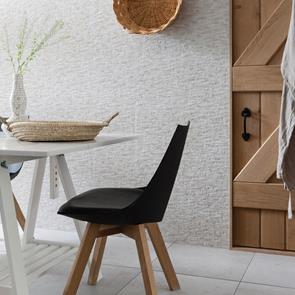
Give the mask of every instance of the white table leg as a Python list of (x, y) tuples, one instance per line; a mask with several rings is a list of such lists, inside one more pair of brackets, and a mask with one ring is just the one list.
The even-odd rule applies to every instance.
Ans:
[[(56, 157), (57, 163), (57, 167), (60, 178), (64, 189), (65, 195), (67, 200), (69, 200), (75, 196), (77, 195), (74, 186), (69, 170), (66, 160), (64, 156), (65, 155), (61, 155)], [(83, 236), (85, 225), (82, 223), (76, 220), (74, 220), (75, 226), (80, 239), (81, 240)]]
[(25, 272), (24, 263), (22, 258), (21, 249), (20, 239), (18, 229), (16, 216), (9, 173), (7, 168), (0, 166), (0, 208), (2, 224), (4, 233), (7, 256), (9, 268), (11, 274), (12, 282), (12, 295), (29, 295), (27, 280)]
[(34, 235), (37, 217), (39, 207), (41, 192), (44, 176), (46, 164), (46, 158), (42, 158), (44, 159), (36, 160), (36, 161), (33, 178), (32, 182), (30, 198), (28, 207), (28, 211), (26, 221), (24, 233), (23, 243), (27, 243), (33, 240), (34, 239)]
[(50, 198), (53, 199), (57, 199), (59, 196), (59, 178), (58, 174), (56, 161), (56, 157), (49, 157), (50, 176)]

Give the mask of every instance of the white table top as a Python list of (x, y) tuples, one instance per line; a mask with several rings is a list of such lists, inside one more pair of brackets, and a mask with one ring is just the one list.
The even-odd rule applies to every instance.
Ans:
[(28, 142), (20, 141), (14, 138), (0, 138), (0, 157), (7, 156), (14, 156), (37, 157), (47, 157), (52, 156), (91, 149), (100, 147), (124, 142), (136, 139), (139, 136), (135, 135), (105, 134), (100, 134), (96, 139), (92, 141), (70, 142)]

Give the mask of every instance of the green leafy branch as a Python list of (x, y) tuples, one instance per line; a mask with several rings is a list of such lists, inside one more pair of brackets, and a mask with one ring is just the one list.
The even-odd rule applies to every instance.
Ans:
[[(29, 65), (39, 54), (42, 50), (46, 48), (57, 44), (69, 38), (68, 36), (60, 36), (58, 39), (57, 37), (60, 33), (64, 27), (64, 22), (60, 20), (55, 21), (50, 30), (44, 33), (40, 32), (39, 33), (33, 32), (33, 25), (29, 25), (28, 19), (25, 19), (21, 28), (18, 35), (18, 40), (16, 46), (16, 56), (14, 57), (12, 53), (9, 41), (7, 29), (5, 26), (3, 30), (4, 32), (4, 40), (2, 40), (3, 48), (7, 54), (7, 60), (11, 63), (13, 70), (15, 74), (24, 74), (27, 70)], [(31, 40), (31, 47), (27, 55), (25, 53), (28, 40)]]

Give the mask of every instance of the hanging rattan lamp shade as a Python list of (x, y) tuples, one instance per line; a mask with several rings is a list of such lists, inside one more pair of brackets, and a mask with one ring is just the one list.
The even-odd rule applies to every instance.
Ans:
[(179, 11), (182, 1), (183, 0), (114, 0), (114, 10), (117, 17), (118, 22), (127, 30), (131, 33), (144, 34), (151, 34), (156, 33), (165, 29), (176, 17)]

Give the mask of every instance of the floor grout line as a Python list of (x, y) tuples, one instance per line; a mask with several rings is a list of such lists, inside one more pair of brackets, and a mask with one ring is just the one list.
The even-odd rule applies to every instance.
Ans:
[[(210, 279), (220, 281), (234, 282), (239, 283), (239, 281), (229, 279), (225, 279), (213, 277), (201, 276), (199, 275), (198, 277), (197, 275), (189, 274), (177, 273), (177, 275), (180, 275), (195, 278), (199, 278)], [(114, 295), (116, 295), (121, 294), (119, 293), (135, 280), (140, 276), (141, 276), (142, 272), (140, 270), (141, 269), (135, 268), (139, 270), (139, 273), (133, 278), (128, 281), (128, 283), (127, 283), (121, 288), (119, 292)], [(163, 271), (158, 270), (154, 270), (154, 273), (160, 273), (164, 274)], [(109, 266), (115, 267), (114, 265), (106, 265)], [(124, 268), (126, 266), (118, 266)], [(127, 268), (134, 268), (132, 267), (126, 267)], [(105, 265), (107, 264), (102, 264)], [(236, 292), (236, 290), (234, 291)], [(234, 295), (235, 293), (233, 294)]]
[(140, 266), (136, 267), (138, 266), (130, 266), (118, 265), (106, 263), (102, 263), (103, 266), (115, 267), (122, 268), (132, 269), (136, 269), (140, 271)]
[[(222, 278), (212, 277), (210, 276), (198, 275), (183, 273), (177, 273), (179, 272), (175, 273), (178, 275), (191, 277), (202, 278), (215, 280), (231, 282), (239, 282), (238, 280)], [(158, 272), (162, 272), (163, 271), (157, 270), (154, 271)]]
[(236, 287), (234, 292), (233, 295), (236, 295), (239, 288), (241, 282), (238, 282), (237, 287)]
[(256, 253), (253, 253), (253, 255), (244, 273), (241, 279), (240, 278), (240, 282), (242, 282), (245, 276), (245, 275), (247, 272), (253, 260), (256, 255)]
[[(178, 275), (192, 277), (200, 278), (211, 279), (223, 281), (234, 282), (239, 282), (239, 280), (224, 278), (201, 275), (190, 274), (186, 273), (178, 272), (176, 270), (176, 274)], [(105, 266), (116, 267), (132, 269), (136, 269), (140, 271), (140, 267), (135, 267), (119, 265), (110, 264), (106, 263), (101, 264)], [(159, 269), (154, 269), (153, 267), (154, 272), (163, 273), (163, 270)]]
[(256, 254), (254, 252), (253, 255), (249, 263), (246, 268), (242, 277), (239, 281), (238, 286), (237, 286), (233, 295), (236, 295), (238, 290), (240, 286), (242, 281), (244, 280), (242, 279), (246, 276), (245, 275), (247, 272)]
[(127, 282), (115, 295), (118, 295), (119, 294), (128, 286), (134, 281), (141, 275), (141, 270), (138, 274)]
[(285, 289), (295, 290), (295, 288), (287, 286), (272, 285), (263, 283), (258, 283), (246, 281), (241, 282), (243, 283), (255, 285), (264, 286), (271, 287), (275, 287)]

